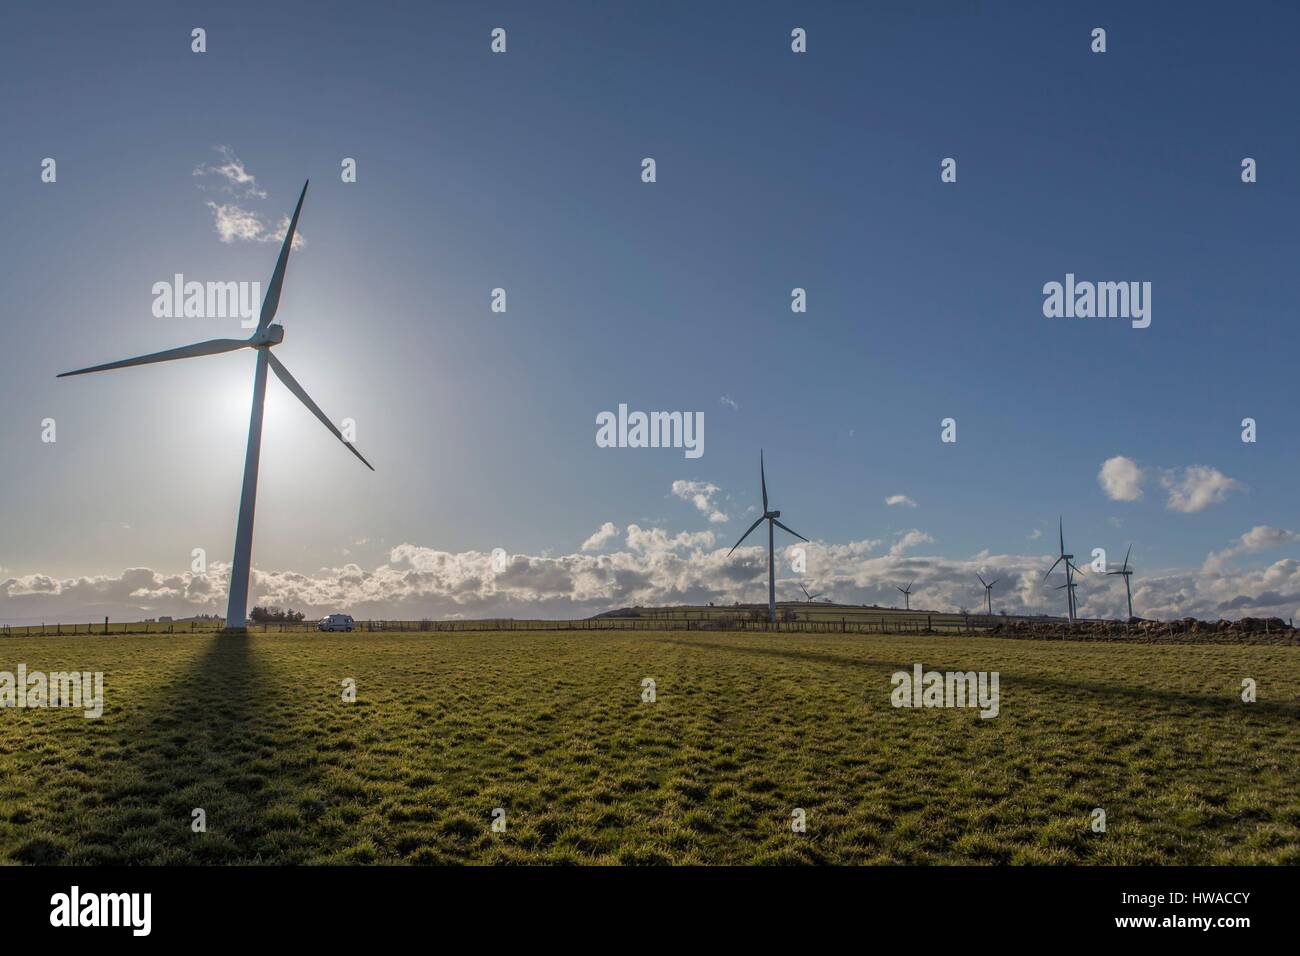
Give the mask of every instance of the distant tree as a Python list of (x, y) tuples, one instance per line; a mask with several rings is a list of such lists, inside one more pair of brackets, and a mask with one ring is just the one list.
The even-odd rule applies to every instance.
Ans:
[(306, 615), (302, 612), (296, 612), (291, 609), (286, 611), (276, 606), (261, 607), (255, 606), (250, 615), (250, 620), (259, 623), (301, 622)]

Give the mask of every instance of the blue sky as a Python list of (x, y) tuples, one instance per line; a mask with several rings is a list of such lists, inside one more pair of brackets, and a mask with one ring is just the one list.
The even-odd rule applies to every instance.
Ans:
[[(238, 204), (273, 226), (312, 178), (279, 315), (287, 335), (276, 353), (331, 416), (357, 420), (357, 445), (379, 470), (368, 473), (272, 381), (253, 550), (264, 599), (392, 614), (569, 613), (675, 597), (760, 598), (758, 552), (720, 558), (753, 518), (759, 447), (766, 449), (774, 506), (825, 552), (813, 575), (843, 600), (883, 600), (896, 573), (930, 577), (933, 607), (976, 603), (963, 584), (976, 564), (1022, 577), (1009, 609), (1055, 608), (1055, 592), (1031, 589), (1029, 570), (1049, 552), (1059, 513), (1075, 554), (1133, 546), (1142, 569), (1166, 582), (1144, 599), (1151, 613), (1297, 612), (1300, 600), (1295, 493), (1296, 125), (1288, 120), (1300, 70), (1291, 49), (1300, 14), (1287, 4), (1255, 4), (1234, 16), (1207, 5), (900, 4), (885, 10), (846, 4), (230, 4), (39, 5), (12, 9), (0, 46), (7, 132), (0, 142), (6, 373), (0, 377), (4, 535), (0, 545), (0, 618), (215, 609), (188, 576), (192, 548), (205, 547), (217, 576), (231, 549), (254, 361), (248, 352), (56, 382), (55, 372), (241, 332), (237, 319), (159, 319), (150, 314), (152, 283), (171, 279), (268, 281), (277, 244), (220, 239), (209, 202)], [(1081, 279), (1152, 282), (1152, 324), (1043, 317), (1041, 287), (1070, 271)], [(634, 409), (705, 412), (705, 453), (596, 447), (595, 415), (622, 402)], [(1102, 463), (1119, 455), (1143, 469), (1140, 500), (1115, 501), (1097, 480)], [(232, 196), (195, 167), (222, 163), (221, 145), (238, 158), (265, 196)], [(480, 563), (497, 546), (522, 560), (518, 582), (489, 586)], [(1210, 504), (1178, 511), (1162, 481), (1194, 491), (1212, 468)], [(672, 492), (674, 481), (716, 486), (704, 511)], [(1113, 611), (1114, 590), (1096, 587), (1084, 610)], [(619, 536), (584, 552), (581, 545), (607, 521)], [(1242, 157), (1258, 160), (1259, 182), (1240, 182)], [(507, 314), (488, 311), (492, 288), (507, 289)], [(508, 52), (489, 52), (491, 28), (507, 29)], [(790, 52), (794, 26), (808, 30), (808, 54)], [(208, 53), (190, 52), (192, 27), (207, 29)], [(358, 182), (340, 182), (341, 158), (358, 160)], [(939, 442), (942, 418), (958, 420), (957, 443)], [(1089, 32), (1106, 27), (1108, 52), (1091, 53)], [(1244, 416), (1258, 420), (1258, 443), (1239, 440)], [(958, 182), (940, 183), (942, 158), (957, 159)], [(793, 287), (807, 289), (808, 313), (790, 312)], [(39, 181), (45, 156), (58, 160), (58, 182)], [(640, 182), (645, 156), (657, 160), (657, 183)], [(57, 420), (57, 443), (41, 442), (43, 418)]]

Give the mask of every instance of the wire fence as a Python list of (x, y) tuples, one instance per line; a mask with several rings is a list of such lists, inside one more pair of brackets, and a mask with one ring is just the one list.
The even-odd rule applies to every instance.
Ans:
[[(538, 620), (492, 619), (442, 621), (424, 620), (356, 620), (354, 631), (364, 633), (443, 633), (515, 631), (735, 631), (755, 632), (916, 634), (933, 633), (972, 633), (986, 630), (1007, 619), (998, 616), (913, 613), (881, 616), (865, 619), (843, 617), (839, 619), (783, 620), (773, 623), (739, 615), (692, 618), (605, 617), (567, 620)], [(100, 623), (0, 625), (0, 635), (5, 637), (40, 636), (182, 635), (220, 632), (224, 623), (216, 620), (160, 621), (110, 623), (107, 619)], [(286, 622), (250, 622), (246, 630), (254, 634), (306, 633), (319, 631), (316, 621)]]

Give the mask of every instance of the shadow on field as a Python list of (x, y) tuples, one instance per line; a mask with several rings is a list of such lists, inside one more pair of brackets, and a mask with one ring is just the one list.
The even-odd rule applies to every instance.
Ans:
[[(313, 763), (301, 754), (283, 710), (287, 689), (270, 682), (267, 671), (257, 663), (253, 645), (257, 638), (246, 636), (212, 636), (181, 678), (145, 693), (145, 699), (130, 708), (95, 747), (85, 800), (68, 818), (68, 828), (50, 827), (68, 852), (60, 862), (84, 864), (174, 864), (257, 862), (267, 850), (275, 825), (297, 827), (296, 808), (277, 812), (270, 806), (280, 792), (297, 792)], [(201, 818), (207, 831), (195, 831)], [(284, 857), (283, 846), (273, 851)]]
[[(1159, 702), (1191, 708), (1215, 710), (1225, 712), (1241, 710), (1243, 706), (1239, 697), (1217, 693), (1200, 694), (1180, 691), (1070, 679), (1061, 679), (1036, 675), (1015, 674), (999, 668), (1003, 691), (1014, 680), (1014, 685), (1068, 694), (1085, 693), (1137, 703)], [(864, 670), (911, 670), (917, 661), (891, 661), (848, 657), (806, 650), (766, 647), (750, 644), (728, 644), (665, 638), (655, 642), (689, 647), (699, 647), (753, 656), (774, 657), (797, 661), (827, 664)], [(1293, 704), (1275, 701), (1257, 701), (1249, 706), (1248, 716), (1263, 716), (1294, 721), (1298, 709)], [(927, 670), (947, 670), (949, 666), (933, 661), (921, 661)]]

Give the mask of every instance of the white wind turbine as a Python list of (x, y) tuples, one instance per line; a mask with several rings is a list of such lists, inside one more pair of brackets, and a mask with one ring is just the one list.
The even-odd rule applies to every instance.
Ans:
[(1129, 566), (1128, 561), (1131, 554), (1131, 543), (1127, 550), (1122, 568), (1118, 570), (1106, 572), (1109, 576), (1118, 575), (1123, 576), (1126, 588), (1126, 593), (1128, 605), (1128, 619), (1133, 619), (1133, 612), (1131, 596), (1131, 578), (1133, 571)]
[(1066, 552), (1063, 537), (1063, 518), (1059, 526), (1059, 554), (1057, 559), (1044, 575), (1044, 583), (1057, 565), (1064, 563), (1064, 568), (1066, 579), (1064, 584), (1057, 586), (1057, 590), (1063, 589), (1067, 590), (1067, 612), (1069, 622), (1074, 622), (1077, 616), (1077, 603), (1076, 592), (1077, 584), (1073, 578), (1072, 572), (1084, 573), (1073, 563), (1074, 555)]
[(977, 576), (985, 590), (986, 594), (986, 600), (987, 614), (992, 617), (991, 602), (991, 593), (992, 589), (1001, 579), (995, 579), (990, 582), (985, 582), (981, 574), (977, 573)]
[(773, 525), (777, 526), (803, 541), (808, 540), (779, 521), (782, 512), (769, 510), (768, 497), (765, 482), (765, 474), (762, 450), (760, 453), (760, 472), (763, 513), (739, 539), (728, 554), (728, 558), (751, 532), (765, 520), (769, 522), (768, 526), (769, 614), (770, 623), (776, 624), (775, 595), (774, 546), (774, 536)]
[(359, 459), (373, 472), (373, 467), (342, 434), (283, 365), (271, 354), (271, 348), (284, 340), (283, 326), (272, 323), (278, 308), (286, 267), (308, 183), (305, 183), (290, 222), (261, 310), (257, 328), (249, 339), (216, 339), (129, 359), (62, 373), (57, 378), (166, 361), (217, 354), (247, 348), (257, 351), (247, 448), (230, 583), (226, 624), (227, 631), (245, 629), (256, 493), (267, 369), (268, 365), (291, 392)]

